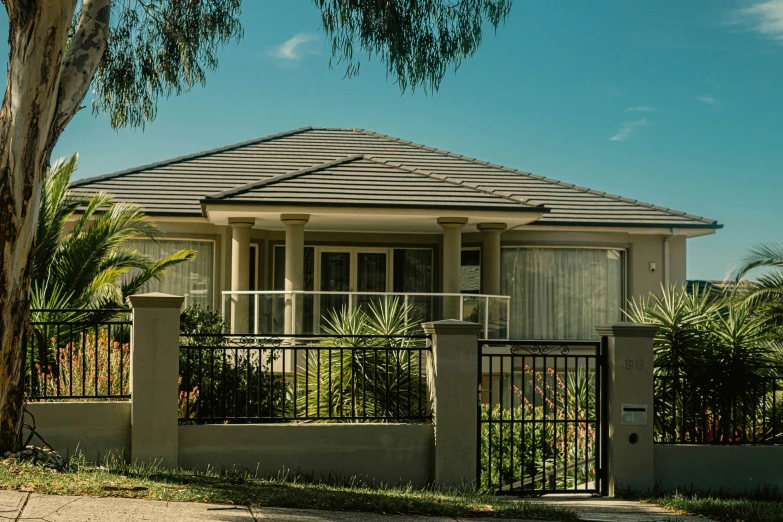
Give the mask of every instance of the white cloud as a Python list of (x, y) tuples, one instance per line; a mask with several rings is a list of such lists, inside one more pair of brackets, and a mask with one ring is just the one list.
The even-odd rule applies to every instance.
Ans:
[(288, 40), (270, 49), (268, 54), (273, 57), (282, 60), (297, 61), (302, 59), (306, 53), (313, 53), (308, 44), (318, 39), (318, 35), (307, 33), (299, 33)]
[(719, 100), (710, 95), (704, 95), (700, 96), (697, 96), (697, 100), (705, 104), (710, 106), (715, 107), (719, 106), (720, 104)]
[(768, 38), (775, 40), (783, 41), (783, 0), (763, 0), (765, 1), (756, 2), (748, 7), (741, 9), (735, 10), (735, 22), (745, 25), (754, 31)]
[(629, 107), (624, 111), (629, 112), (656, 112), (656, 110), (654, 107), (642, 106), (636, 106), (632, 107)]
[(637, 128), (650, 125), (650, 124), (646, 118), (642, 118), (642, 119), (630, 122), (623, 123), (619, 131), (613, 136), (609, 138), (612, 141), (625, 141), (631, 138), (635, 132)]

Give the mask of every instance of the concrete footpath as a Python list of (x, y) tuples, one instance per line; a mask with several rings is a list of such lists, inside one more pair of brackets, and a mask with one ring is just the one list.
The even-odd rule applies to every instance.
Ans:
[[(249, 509), (243, 506), (233, 506), (186, 502), (170, 502), (140, 499), (45, 495), (25, 492), (0, 490), (0, 520), (56, 522), (119, 522), (164, 520), (168, 522), (193, 521), (251, 522), (260, 521), (303, 522), (391, 522), (429, 521), (486, 522), (499, 519), (460, 519), (452, 517), (428, 517), (271, 508), (266, 507)], [(575, 509), (583, 521), (606, 522), (704, 522), (708, 519), (673, 514), (657, 506), (633, 501), (562, 495), (551, 495), (530, 501)]]
[(388, 515), (274, 508), (249, 509), (243, 506), (228, 506), (202, 503), (180, 502), (170, 502), (140, 499), (43, 495), (39, 494), (0, 490), (0, 520), (7, 520), (31, 522), (96, 522), (161, 521), (170, 522), (199, 521), (244, 522), (265, 521), (300, 522), (373, 522), (447, 521), (472, 522), (491, 519), (465, 519), (433, 517), (417, 517), (397, 515)]
[(710, 519), (685, 515), (677, 515), (656, 505), (642, 502), (610, 498), (599, 498), (588, 495), (546, 495), (542, 497), (528, 499), (532, 502), (542, 503), (574, 510), (579, 516), (580, 520), (594, 522), (710, 522)]

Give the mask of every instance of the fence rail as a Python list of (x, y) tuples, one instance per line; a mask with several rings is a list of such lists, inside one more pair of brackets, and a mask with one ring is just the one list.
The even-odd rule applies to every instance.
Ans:
[(101, 400), (130, 398), (130, 332), (131, 322), (129, 309), (32, 309), (29, 332), (25, 340), (27, 365), (25, 376), (25, 391), (28, 401), (61, 400)]
[(719, 368), (688, 366), (656, 365), (655, 370), (655, 442), (661, 444), (771, 445), (783, 443), (783, 366), (726, 366)]
[(219, 335), (188, 334), (180, 336), (180, 423), (258, 423), (304, 421), (345, 422), (423, 422), (430, 419), (426, 379), (424, 374), (425, 360), (431, 349), (427, 336), (299, 335), (292, 337), (229, 334)]

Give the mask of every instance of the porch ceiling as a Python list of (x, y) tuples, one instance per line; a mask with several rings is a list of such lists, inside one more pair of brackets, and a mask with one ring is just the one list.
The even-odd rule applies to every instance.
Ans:
[(393, 208), (308, 206), (298, 205), (282, 205), (278, 206), (243, 204), (202, 204), (203, 211), (209, 222), (219, 225), (229, 225), (229, 218), (249, 218), (255, 220), (255, 228), (270, 230), (284, 230), (285, 226), (281, 221), (281, 214), (310, 214), (310, 219), (306, 227), (307, 231), (405, 233), (442, 233), (442, 227), (436, 223), (439, 217), (464, 217), (469, 220), (463, 231), (468, 232), (476, 231), (477, 223), (492, 222), (501, 222), (507, 224), (508, 228), (532, 223), (544, 215), (544, 210), (538, 211), (514, 212), (459, 208)]

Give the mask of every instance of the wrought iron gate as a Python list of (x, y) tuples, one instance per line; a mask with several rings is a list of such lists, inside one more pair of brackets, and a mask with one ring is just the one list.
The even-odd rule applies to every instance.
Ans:
[(480, 484), (502, 494), (537, 494), (573, 492), (605, 494), (604, 471), (608, 432), (605, 428), (606, 394), (606, 348), (602, 341), (541, 341), (519, 340), (505, 341), (479, 340), (479, 359), (479, 426), (477, 459)]

